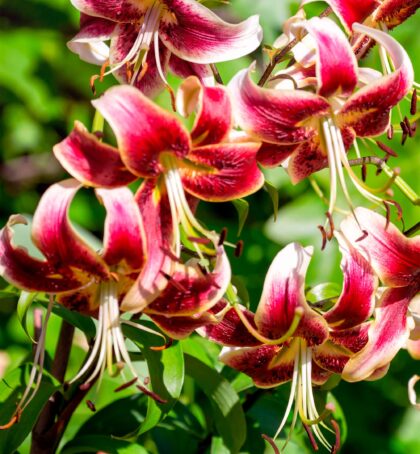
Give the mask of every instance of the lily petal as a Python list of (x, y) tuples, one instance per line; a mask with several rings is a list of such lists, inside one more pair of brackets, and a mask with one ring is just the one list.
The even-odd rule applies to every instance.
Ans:
[(278, 166), (284, 161), (295, 151), (299, 144), (295, 145), (280, 145), (272, 144), (267, 142), (263, 142), (257, 153), (257, 161), (262, 165), (269, 168)]
[(326, 341), (325, 343), (319, 346), (313, 347), (312, 352), (312, 358), (322, 369), (327, 370), (334, 373), (341, 374), (344, 367), (350, 358), (351, 352), (350, 352), (341, 346), (335, 344), (330, 341)]
[(66, 270), (70, 267), (107, 280), (110, 276), (108, 267), (104, 260), (86, 243), (70, 224), (68, 214), (71, 201), (82, 185), (72, 178), (53, 185), (44, 193), (34, 215), (32, 229), (32, 236), (34, 243), (45, 256), (50, 264), (59, 272), (62, 266)]
[(104, 250), (103, 257), (109, 266), (120, 265), (125, 265), (127, 268), (126, 272), (139, 271), (142, 267), (145, 260), (145, 249), (144, 245), (145, 235), (143, 224), (139, 208), (131, 191), (127, 188), (120, 188), (116, 189), (97, 189), (96, 193), (104, 205), (107, 212), (104, 231)]
[(375, 312), (375, 319), (370, 328), (369, 333), (369, 340), (366, 346), (352, 357), (346, 365), (343, 371), (343, 379), (352, 382), (363, 380), (371, 375), (374, 371), (387, 365), (405, 344), (409, 336), (409, 327), (407, 321), (407, 309), (410, 302), (416, 293), (417, 289), (409, 287), (387, 289), (383, 294)]
[(420, 5), (418, 0), (384, 0), (376, 10), (373, 16), (376, 22), (380, 23), (384, 23), (388, 29), (392, 29), (406, 20), (412, 15), (416, 12)]
[(203, 85), (208, 86), (214, 86), (214, 77), (209, 65), (203, 64), (198, 64), (187, 61), (180, 58), (171, 53), (169, 61), (169, 67), (172, 72), (176, 75), (182, 79), (186, 79), (190, 76), (195, 76), (199, 78)]
[(194, 0), (162, 0), (172, 14), (164, 15), (160, 24), (159, 35), (165, 44), (174, 54), (183, 59), (197, 63), (214, 63), (237, 59), (250, 53), (258, 47), (262, 40), (262, 30), (259, 24), (259, 16), (253, 16), (238, 24), (230, 24), (222, 20), (207, 8)]
[(183, 116), (187, 117), (195, 111), (197, 112), (195, 121), (191, 132), (191, 136), (195, 146), (200, 146), (222, 142), (232, 127), (232, 121), (231, 104), (227, 90), (223, 86), (211, 87), (205, 87), (197, 77), (191, 76), (186, 79), (179, 88), (177, 94), (177, 109)]
[(232, 80), (229, 85), (234, 109), (234, 118), (242, 129), (263, 141), (274, 143), (289, 144), (306, 141), (316, 133), (312, 126), (304, 126), (305, 120), (309, 120), (318, 115), (326, 114), (330, 108), (327, 100), (315, 94), (303, 91), (285, 90), (275, 90), (258, 87), (250, 78), (249, 71), (245, 69), (239, 72)]
[(92, 16), (102, 17), (117, 22), (130, 22), (139, 20), (142, 15), (151, 2), (150, 0), (143, 0), (140, 2), (134, 2), (130, 0), (70, 0), (74, 7), (83, 13)]
[(339, 242), (340, 250), (342, 254), (341, 268), (343, 273), (344, 279), (342, 292), (337, 302), (324, 316), (330, 326), (339, 329), (351, 328), (367, 320), (373, 313), (375, 302), (375, 294), (378, 283), (378, 280), (370, 264), (352, 245), (345, 237), (336, 232), (336, 236)]
[(194, 149), (188, 154), (188, 161), (184, 161), (179, 169), (185, 190), (200, 199), (219, 202), (244, 197), (257, 191), (264, 184), (264, 177), (257, 164), (256, 156), (260, 143), (222, 143), (222, 144), (202, 146)]
[(329, 340), (335, 344), (340, 345), (344, 347), (354, 353), (359, 351), (367, 344), (368, 340), (368, 333), (371, 322), (369, 321), (352, 328), (336, 330), (332, 330), (330, 333)]
[(414, 77), (413, 67), (409, 57), (403, 47), (387, 33), (358, 24), (353, 24), (353, 30), (366, 35), (373, 39), (386, 49), (392, 60), (395, 71), (391, 74), (383, 77), (377, 81), (362, 88), (349, 98), (344, 105), (338, 115), (338, 125), (352, 127), (358, 137), (381, 135), (388, 127), (390, 119), (390, 109), (396, 105), (411, 89)]
[(125, 186), (138, 178), (127, 170), (121, 160), (117, 149), (109, 145), (103, 143), (93, 134), (89, 133), (82, 123), (76, 121), (75, 126), (73, 130), (66, 139), (54, 146), (53, 151), (56, 158), (68, 173), (85, 185), (110, 188), (114, 187)]
[(324, 318), (310, 308), (306, 301), (304, 293), (305, 276), (313, 251), (311, 247), (304, 248), (297, 243), (291, 243), (279, 252), (273, 261), (266, 276), (262, 296), (255, 315), (255, 322), (261, 334), (272, 339), (279, 338), (288, 331), (296, 314), (297, 309), (303, 310), (303, 314), (294, 336), (302, 337), (307, 340), (309, 346), (323, 343), (328, 338), (328, 328)]
[(116, 136), (122, 160), (130, 171), (141, 177), (150, 177), (158, 175), (162, 170), (159, 160), (160, 152), (171, 152), (180, 157), (186, 156), (191, 146), (189, 133), (175, 116), (167, 112), (148, 99), (136, 88), (129, 86), (116, 86), (106, 91), (102, 97), (92, 102), (109, 123)]
[[(340, 228), (343, 234), (353, 245), (369, 261), (381, 280), (384, 284), (393, 287), (405, 286), (418, 282), (420, 274), (420, 237), (407, 238), (391, 223), (387, 226), (386, 218), (366, 208), (358, 207), (355, 211), (355, 218), (350, 216), (341, 223)], [(367, 235), (363, 235), (361, 229), (367, 232)]]

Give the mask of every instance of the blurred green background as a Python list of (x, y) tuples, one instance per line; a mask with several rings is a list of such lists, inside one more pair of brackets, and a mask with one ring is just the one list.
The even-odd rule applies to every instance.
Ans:
[[(93, 117), (89, 79), (99, 69), (81, 61), (66, 48), (66, 43), (78, 30), (78, 14), (67, 0), (25, 0), (21, 2), (0, 0), (0, 192), (1, 226), (14, 213), (33, 214), (41, 193), (52, 183), (67, 177), (51, 153), (53, 145), (63, 139), (71, 129), (76, 118), (89, 127)], [(324, 252), (320, 250), (321, 239), (316, 225), (323, 223), (326, 207), (306, 181), (292, 187), (284, 170), (280, 168), (266, 172), (268, 180), (279, 190), (279, 217), (274, 223), (272, 203), (267, 192), (262, 190), (248, 199), (250, 212), (241, 236), (245, 243), (244, 254), (240, 259), (232, 258), (233, 273), (246, 285), (252, 308), (258, 303), (265, 273), (272, 259), (281, 247), (292, 240), (316, 246), (307, 284), (312, 285), (329, 281), (340, 283), (339, 262), (340, 258), (335, 244), (330, 243)], [(403, 351), (398, 355), (386, 377), (378, 382), (352, 384), (340, 383), (334, 394), (342, 406), (348, 422), (348, 438), (342, 453), (420, 453), (420, 413), (408, 408), (406, 381), (415, 373), (420, 371), (420, 366)], [(233, 22), (255, 14), (260, 15), (265, 34), (264, 42), (270, 45), (280, 32), (282, 22), (297, 9), (297, 3), (286, 0), (232, 0), (229, 6), (217, 2), (207, 2), (207, 6), (215, 6), (220, 15)], [(289, 388), (287, 384), (276, 392), (259, 393), (248, 406), (248, 425), (251, 429), (243, 452), (260, 453), (262, 448), (258, 433), (273, 433), (282, 417)], [(3, 301), (0, 310), (0, 376), (17, 365), (30, 350), (30, 345), (14, 314), (15, 301)], [(71, 210), (71, 218), (100, 238), (104, 214), (87, 189), (77, 196)], [(418, 191), (419, 138), (410, 139), (402, 148), (398, 135), (392, 142), (393, 148), (399, 152), (399, 159), (392, 158), (389, 164), (400, 167), (402, 177)], [(237, 215), (232, 204), (203, 204), (199, 206), (198, 217), (212, 228), (228, 227), (230, 241), (236, 241), (238, 225)], [(416, 38), (419, 24), (418, 17), (413, 17), (393, 33), (414, 59), (418, 45)], [(262, 54), (260, 50), (248, 58), (218, 66), (225, 83), (239, 70), (255, 59), (262, 69)], [(418, 221), (418, 213), (396, 188), (395, 198), (403, 206), (406, 229)], [(50, 328), (48, 350), (53, 350), (60, 321), (54, 317)], [(328, 173), (323, 171), (315, 177), (322, 188), (328, 192)], [(97, 85), (98, 94), (116, 82), (110, 75), (104, 83)], [(170, 101), (167, 92), (158, 96), (158, 102), (169, 109)], [(378, 67), (378, 57), (375, 49), (365, 63)], [(89, 416), (87, 409), (80, 409), (76, 419), (79, 423)], [(404, 116), (409, 110), (409, 100), (400, 105)], [(199, 445), (191, 445), (191, 452), (206, 452)], [(77, 431), (78, 424), (68, 430), (67, 440)], [(302, 452), (300, 448), (291, 447), (286, 452)], [(316, 4), (313, 11), (320, 11), (325, 6)], [(417, 74), (420, 62), (413, 61)], [(162, 439), (170, 438), (163, 428)], [(180, 82), (169, 78), (175, 87)], [(370, 167), (371, 182), (375, 170)], [(168, 452), (163, 444), (160, 452)], [(382, 180), (372, 183), (380, 186)], [(102, 406), (110, 400), (104, 399)], [(355, 193), (354, 200), (360, 200)]]

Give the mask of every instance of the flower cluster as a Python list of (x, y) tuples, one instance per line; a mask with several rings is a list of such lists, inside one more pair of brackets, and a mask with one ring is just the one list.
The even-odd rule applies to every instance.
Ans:
[[(67, 308), (98, 319), (96, 337), (86, 361), (72, 381), (90, 385), (107, 372), (121, 375), (123, 382), (148, 391), (130, 355), (122, 328), (124, 324), (143, 329), (129, 318), (144, 314), (170, 339), (182, 339), (195, 332), (223, 346), (219, 359), (225, 364), (250, 376), (257, 387), (269, 388), (291, 381), (290, 397), (274, 440), (282, 432), (294, 404), (291, 432), (299, 415), (314, 448), (318, 441), (328, 449), (338, 450), (339, 435), (331, 404), (317, 409), (313, 389), (338, 376), (349, 382), (382, 378), (399, 349), (406, 346), (418, 357), (419, 320), (414, 299), (420, 289), (420, 237), (408, 238), (391, 221), (393, 208), (402, 216), (399, 203), (389, 197), (391, 185), (398, 185), (412, 201), (416, 195), (386, 162), (397, 154), (383, 142), (371, 138), (395, 133), (390, 116), (415, 86), (412, 63), (405, 50), (388, 32), (414, 14), (419, 2), (377, 1), (326, 1), (329, 7), (323, 17), (307, 17), (303, 7), (313, 0), (303, 0), (299, 12), (285, 23), (283, 35), (274, 43), (270, 72), (257, 83), (251, 80), (256, 64), (240, 71), (223, 87), (215, 64), (245, 56), (257, 49), (263, 38), (257, 15), (235, 25), (224, 21), (197, 0), (71, 0), (81, 14), (80, 31), (67, 45), (84, 60), (101, 66), (99, 79), (112, 73), (120, 82), (92, 102), (96, 120), (93, 132), (77, 121), (71, 133), (53, 148), (54, 155), (71, 177), (50, 187), (41, 198), (31, 225), (32, 240), (44, 258), (35, 258), (13, 241), (13, 226), (28, 222), (22, 215), (13, 215), (0, 233), (0, 275), (11, 284), (28, 292), (44, 293)], [(309, 301), (304, 278), (315, 248), (292, 242), (277, 254), (267, 273), (260, 301), (255, 312), (245, 307), (233, 284), (231, 266), (225, 248), (233, 246), (238, 256), (242, 245), (226, 242), (226, 231), (216, 232), (203, 225), (195, 214), (198, 202), (227, 202), (251, 195), (264, 186), (263, 168), (283, 166), (294, 184), (328, 167), (330, 185), (325, 226), (320, 226), (324, 246), (334, 240), (342, 253), (341, 270), (343, 277), (342, 294), (320, 301)], [(77, 232), (69, 218), (70, 204), (82, 186), (90, 188), (106, 211), (102, 249), (94, 250)], [(179, 116), (160, 107), (150, 99), (164, 87), (170, 89), (174, 110), (183, 117), (195, 117), (191, 128), (187, 128)], [(365, 178), (367, 164), (373, 164), (388, 176), (385, 184), (377, 189), (368, 185)], [(375, 45), (379, 48), (382, 72), (360, 65), (361, 58)], [(356, 207), (350, 196), (347, 178), (370, 205), (383, 210), (383, 215), (364, 207)], [(405, 116), (400, 124), (403, 141), (415, 134), (415, 123)], [(367, 139), (376, 144), (386, 157), (361, 156)], [(169, 69), (183, 80), (175, 96), (165, 76)], [(31, 398), (28, 391), (16, 407), (15, 422)], [(337, 206), (340, 187), (346, 201), (345, 208)], [(114, 135), (116, 145), (104, 132), (105, 121)], [(344, 211), (345, 216), (336, 230), (334, 218)], [(288, 59), (288, 63), (271, 74), (276, 64)], [(415, 90), (409, 111), (415, 116)], [(354, 166), (362, 168), (362, 178), (357, 177)], [(336, 432), (334, 443), (325, 432)], [(37, 359), (45, 343), (39, 342)]]

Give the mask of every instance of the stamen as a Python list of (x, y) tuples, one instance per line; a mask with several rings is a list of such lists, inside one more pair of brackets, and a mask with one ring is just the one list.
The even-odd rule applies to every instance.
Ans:
[(12, 417), (9, 422), (4, 425), (0, 425), (0, 430), (6, 430), (10, 428), (15, 424), (18, 423), (21, 415), (21, 411), (19, 408)]
[(403, 120), (405, 125), (406, 125), (406, 129), (409, 136), (409, 137), (413, 137), (413, 133), (411, 125), (409, 120), (407, 116), (405, 116)]
[(96, 408), (94, 404), (91, 400), (86, 400), (86, 403), (88, 407), (92, 412), (96, 412)]
[(327, 233), (325, 229), (322, 225), (318, 225), (317, 228), (320, 230), (322, 237), (321, 251), (323, 251), (325, 249), (328, 239), (327, 237)]
[(236, 245), (234, 253), (235, 257), (240, 258), (243, 252), (244, 243), (243, 240), (239, 240)]
[(168, 283), (172, 285), (178, 290), (182, 292), (187, 292), (187, 290), (182, 284), (175, 280), (168, 274), (164, 272), (161, 269), (160, 273), (168, 282)]
[(121, 385), (115, 389), (114, 390), (116, 393), (126, 389), (130, 387), (138, 381), (138, 379), (139, 378), (135, 377), (133, 379), (128, 382), (125, 383)]
[(340, 429), (338, 423), (333, 419), (331, 419), (331, 425), (333, 426), (335, 433), (336, 438), (335, 441), (334, 445), (331, 451), (331, 454), (335, 454), (338, 453), (339, 450), (341, 445), (341, 438)]
[(212, 242), (211, 241), (209, 238), (196, 237), (188, 236), (187, 238), (190, 242), (200, 244), (206, 245)]
[(274, 452), (274, 454), (280, 454), (280, 451), (275, 443), (275, 441), (270, 437), (265, 434), (261, 434), (261, 436), (264, 440), (268, 442), (272, 448)]
[[(408, 136), (408, 131), (407, 133), (404, 129), (403, 132), (401, 141), (401, 145), (404, 145), (406, 141)], [(404, 125), (406, 128), (405, 124)]]
[(334, 234), (335, 227), (332, 215), (328, 210), (325, 214), (328, 220), (328, 222), (330, 226), (330, 231), (328, 234), (327, 239), (330, 240), (331, 240)]
[(309, 425), (302, 423), (303, 426), (307, 434), (311, 445), (314, 450), (318, 452), (319, 448), (317, 444), (313, 435), (311, 427)]
[(415, 115), (417, 111), (417, 90), (415, 89), (414, 88), (413, 93), (411, 98), (410, 113), (411, 115)]
[(173, 343), (173, 339), (172, 338), (168, 338), (167, 342), (163, 345), (161, 346), (152, 346), (151, 345), (150, 350), (157, 351), (161, 351), (165, 350), (170, 347), (171, 347)]
[(362, 234), (359, 238), (355, 240), (355, 242), (359, 242), (363, 240), (368, 236), (368, 232), (366, 230), (362, 230)]
[(385, 144), (379, 141), (376, 141), (377, 146), (388, 155), (395, 157), (398, 157), (398, 154), (391, 148)]
[(394, 129), (392, 124), (391, 123), (387, 131), (387, 136), (388, 140), (392, 140), (392, 139), (394, 135)]
[(137, 388), (141, 391), (146, 395), (150, 397), (154, 400), (159, 403), (164, 404), (168, 403), (168, 401), (164, 399), (156, 393), (143, 386), (139, 384), (138, 386), (137, 384)]
[(221, 230), (218, 243), (218, 246), (222, 246), (226, 240), (228, 232), (228, 229), (225, 227)]
[(366, 182), (367, 176), (367, 166), (365, 162), (363, 162), (361, 166), (361, 177), (363, 182)]

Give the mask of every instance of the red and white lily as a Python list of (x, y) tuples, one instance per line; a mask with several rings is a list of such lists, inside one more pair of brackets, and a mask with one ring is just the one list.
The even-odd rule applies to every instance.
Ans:
[[(374, 370), (387, 366), (400, 349), (405, 345), (414, 326), (409, 305), (420, 289), (420, 236), (412, 238), (407, 238), (391, 223), (384, 217), (367, 209), (358, 207), (355, 212), (358, 222), (350, 217), (341, 223), (340, 228), (343, 234), (365, 258), (369, 261), (385, 287), (375, 309), (375, 319), (369, 330), (369, 342), (362, 350), (352, 357), (345, 367), (343, 373), (343, 378), (349, 381), (355, 381), (362, 380), (371, 375)], [(416, 307), (412, 307), (414, 321), (419, 319), (416, 313)], [(369, 233), (362, 234), (361, 229)]]
[[(291, 25), (296, 31), (306, 30), (316, 49), (315, 54), (306, 56), (316, 60), (315, 73), (310, 66), (302, 69), (302, 62), (286, 71), (295, 70), (299, 75), (296, 85), (310, 90), (282, 89), (283, 79), (278, 85), (278, 89), (262, 88), (254, 84), (246, 70), (236, 75), (229, 87), (233, 94), (235, 119), (242, 129), (264, 143), (256, 157), (265, 166), (276, 166), (288, 159), (287, 170), (294, 184), (328, 165), (330, 172), (331, 190), (329, 208), (331, 214), (335, 206), (338, 184), (340, 184), (348, 202), (352, 207), (343, 170), (343, 166), (359, 192), (372, 202), (382, 203), (382, 199), (371, 192), (375, 192), (356, 176), (349, 164), (346, 153), (357, 137), (373, 137), (381, 134), (388, 129), (390, 121), (390, 111), (409, 91), (413, 82), (413, 67), (404, 49), (388, 34), (354, 23), (353, 29), (370, 37), (378, 42), (386, 49), (392, 60), (395, 70), (392, 74), (382, 77), (374, 77), (365, 70), (358, 69), (356, 59), (346, 37), (339, 27), (328, 18), (314, 18)], [(362, 81), (363, 88), (355, 90)], [(316, 89), (316, 94), (310, 91)]]
[(341, 266), (344, 276), (343, 290), (333, 307), (324, 313), (319, 312), (306, 301), (304, 290), (306, 271), (312, 255), (312, 247), (305, 248), (295, 243), (290, 244), (277, 254), (267, 274), (261, 299), (255, 314), (236, 305), (228, 311), (221, 323), (205, 327), (202, 331), (209, 338), (226, 346), (222, 351), (220, 358), (222, 362), (249, 375), (258, 387), (269, 388), (292, 380), (290, 397), (283, 419), (274, 438), (278, 436), (285, 424), (295, 401), (295, 407), (292, 429), (298, 414), (305, 425), (311, 426), (316, 436), (323, 445), (331, 449), (331, 445), (321, 430), (321, 426), (327, 427), (323, 421), (330, 412), (328, 408), (320, 415), (315, 404), (312, 386), (324, 384), (333, 373), (341, 374), (345, 365), (354, 354), (364, 347), (367, 341), (368, 320), (374, 310), (374, 297), (378, 281), (368, 262), (342, 237), (337, 233), (343, 257)]
[[(81, 30), (68, 44), (69, 48), (80, 55), (82, 59), (92, 63), (110, 65), (109, 73), (113, 73), (121, 82), (134, 84), (149, 96), (167, 84), (165, 76), (168, 64), (172, 70), (184, 77), (194, 75), (208, 79), (212, 74), (205, 65), (235, 59), (248, 54), (258, 47), (262, 39), (262, 30), (256, 15), (238, 24), (230, 24), (222, 20), (199, 2), (194, 0), (139, 0), (135, 2), (123, 0), (72, 0), (72, 4), (81, 12)], [(110, 40), (109, 48), (104, 42)]]

